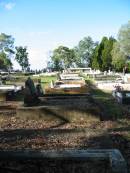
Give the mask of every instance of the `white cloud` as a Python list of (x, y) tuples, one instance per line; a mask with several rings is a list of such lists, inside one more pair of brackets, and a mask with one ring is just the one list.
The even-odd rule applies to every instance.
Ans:
[(10, 3), (3, 3), (4, 8), (7, 10), (12, 10), (15, 6), (16, 4), (12, 2), (8, 2)]

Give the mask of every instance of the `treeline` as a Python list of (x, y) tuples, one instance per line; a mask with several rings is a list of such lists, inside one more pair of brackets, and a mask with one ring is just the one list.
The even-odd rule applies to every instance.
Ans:
[[(86, 37), (85, 37), (80, 41), (79, 41), (78, 45), (71, 49), (67, 47), (63, 46), (60, 46), (53, 51), (49, 62), (48, 60), (47, 68), (54, 71), (58, 71), (72, 67), (92, 67), (92, 69), (98, 69), (102, 71), (114, 70), (117, 71), (123, 71), (123, 69), (126, 69), (130, 71), (130, 22), (128, 22), (128, 23), (122, 26), (119, 31), (118, 35), (117, 40), (115, 38), (111, 37), (108, 38), (104, 36), (100, 42), (94, 42), (92, 38), (90, 36)], [(21, 67), (23, 71), (27, 71), (31, 68), (30, 67), (28, 56), (27, 47), (19, 46), (14, 47), (14, 39), (11, 35), (7, 35), (1, 32), (0, 37), (0, 69), (10, 70), (13, 66), (11, 59), (13, 58), (18, 62)]]
[(92, 38), (89, 36), (84, 38), (79, 42), (77, 46), (76, 46), (72, 49), (69, 48), (64, 46), (60, 46), (56, 49), (53, 52), (51, 58), (50, 56), (50, 61), (48, 61), (48, 68), (52, 69), (53, 70), (60, 70), (72, 67), (92, 67), (92, 69), (98, 69), (102, 71), (114, 70), (117, 71), (123, 71), (124, 68), (130, 69), (130, 60), (129, 62), (130, 54), (130, 22), (126, 23), (128, 24), (122, 26), (119, 31), (118, 35), (117, 40), (115, 38), (111, 37), (107, 38), (108, 37), (103, 37), (101, 41), (102, 42), (94, 42)]
[(13, 67), (13, 65), (11, 61), (12, 57), (13, 58), (18, 62), (21, 67), (23, 71), (27, 71), (28, 70), (30, 66), (29, 62), (28, 57), (27, 47), (20, 46), (14, 47), (14, 41), (15, 41), (13, 37), (10, 35), (6, 35), (5, 33), (1, 33), (0, 36), (0, 70), (6, 70), (10, 71)]

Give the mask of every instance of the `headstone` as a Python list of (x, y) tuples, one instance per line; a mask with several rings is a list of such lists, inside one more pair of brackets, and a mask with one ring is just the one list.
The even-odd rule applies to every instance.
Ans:
[(38, 97), (45, 95), (44, 94), (41, 84), (41, 80), (39, 78), (38, 83), (36, 86), (36, 90)]
[(39, 101), (37, 92), (33, 81), (29, 76), (28, 78), (25, 82), (25, 86), (24, 99), (24, 104), (27, 106), (32, 106), (36, 105), (41, 101)]

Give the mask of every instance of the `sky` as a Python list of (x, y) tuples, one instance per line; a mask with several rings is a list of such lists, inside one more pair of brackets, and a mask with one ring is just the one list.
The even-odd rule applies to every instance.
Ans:
[[(116, 38), (119, 30), (122, 25), (127, 23), (130, 19), (130, 0), (0, 0), (0, 33), (11, 35), (15, 38), (15, 46), (27, 46), (29, 55), (29, 60), (32, 69), (43, 69), (46, 65), (52, 51), (56, 48), (61, 45), (66, 46), (72, 48), (77, 45), (80, 40), (87, 36), (91, 36), (94, 41), (100, 41), (103, 36), (112, 36)], [(15, 69), (19, 68), (18, 64), (14, 61), (13, 61)]]

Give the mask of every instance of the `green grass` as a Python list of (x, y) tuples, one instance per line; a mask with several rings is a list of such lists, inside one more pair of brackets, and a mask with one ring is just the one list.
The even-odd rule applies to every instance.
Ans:
[[(57, 76), (42, 76), (38, 77), (30, 75), (30, 76), (34, 82), (35, 83), (37, 83), (39, 78), (40, 80), (41, 78), (41, 82), (43, 86), (48, 86), (51, 82), (52, 80), (55, 81), (57, 80)], [(20, 84), (18, 83), (23, 84), (24, 84), (28, 77), (28, 76), (21, 75), (20, 77), (20, 75), (18, 76), (14, 75), (14, 76), (16, 79), (11, 81), (7, 81), (6, 84)]]
[(47, 77), (49, 76), (43, 76), (45, 77), (41, 77), (41, 83), (46, 86), (48, 86), (51, 82), (52, 80), (55, 81), (57, 80), (57, 77), (55, 76), (51, 76)]

